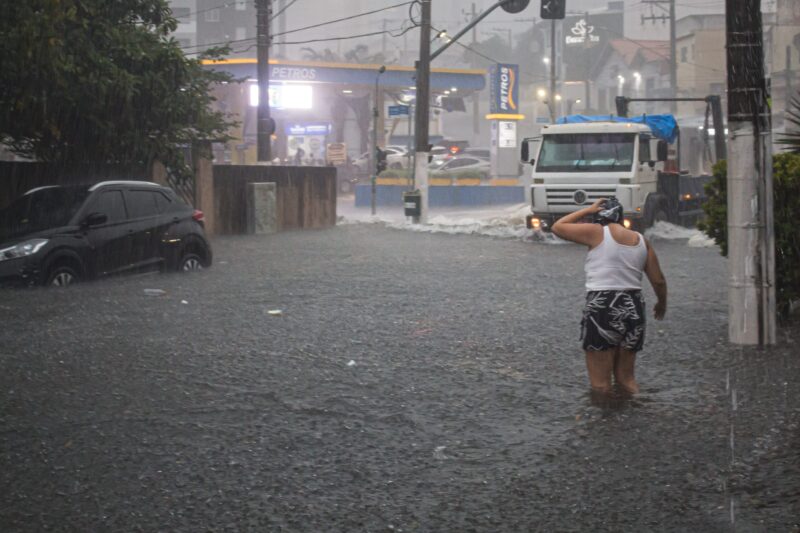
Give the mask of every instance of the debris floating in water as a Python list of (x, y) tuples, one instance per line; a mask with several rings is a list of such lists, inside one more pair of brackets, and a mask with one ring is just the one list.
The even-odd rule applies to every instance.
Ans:
[(356, 362), (354, 360), (350, 360), (347, 364), (347, 366), (351, 367), (356, 365)]
[(161, 289), (150, 289), (146, 288), (145, 290), (144, 288), (144, 294), (150, 296), (158, 296), (165, 295), (166, 293), (167, 292)]
[(274, 309), (272, 310), (268, 310), (267, 313), (272, 316), (282, 316), (282, 310), (278, 309)]

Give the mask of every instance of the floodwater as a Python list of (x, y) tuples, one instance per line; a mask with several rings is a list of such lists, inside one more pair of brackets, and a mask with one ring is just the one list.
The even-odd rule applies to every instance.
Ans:
[(585, 251), (579, 247), (473, 235), (430, 234), (356, 223), (329, 230), (215, 239), (215, 266), (196, 275), (154, 275), (90, 283), (61, 291), (3, 291), (0, 307), (3, 328), (0, 358), (0, 528), (4, 531), (77, 530), (268, 531), (792, 531), (800, 527), (800, 365), (798, 324), (781, 329), (780, 345), (766, 349), (735, 347), (727, 343), (725, 261), (714, 248), (691, 247), (686, 239), (653, 239), (671, 288), (667, 320), (649, 322), (648, 340), (636, 367), (642, 393), (600, 405), (591, 398), (578, 342)]

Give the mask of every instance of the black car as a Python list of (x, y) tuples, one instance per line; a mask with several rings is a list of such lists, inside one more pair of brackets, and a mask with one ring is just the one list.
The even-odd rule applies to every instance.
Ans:
[(0, 211), (0, 284), (67, 286), (74, 282), (129, 271), (156, 269), (182, 271), (196, 270), (212, 265), (212, 252), (204, 233), (203, 213), (184, 203), (171, 189), (153, 183), (133, 181), (109, 181), (91, 185), (51, 186), (32, 189)]

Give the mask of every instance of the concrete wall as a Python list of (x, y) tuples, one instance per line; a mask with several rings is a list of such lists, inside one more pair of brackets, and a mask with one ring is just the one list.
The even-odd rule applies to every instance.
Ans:
[(149, 170), (144, 168), (126, 165), (110, 165), (100, 164), (66, 168), (47, 163), (35, 162), (0, 161), (0, 208), (4, 207), (16, 198), (33, 188), (46, 185), (73, 184), (89, 184), (107, 180), (130, 180), (151, 181), (151, 176)]
[(323, 228), (334, 226), (336, 222), (336, 169), (332, 167), (300, 167), (253, 165), (214, 165), (213, 170), (214, 220), (214, 231), (219, 234), (243, 234), (247, 232), (247, 184), (259, 182), (275, 183), (277, 188), (277, 216), (278, 230)]
[[(522, 186), (492, 186), (479, 185), (475, 186), (430, 186), (429, 191), (429, 207), (470, 207), (490, 205), (514, 204), (524, 202), (524, 190)], [(402, 206), (402, 192), (409, 189), (405, 186), (397, 185), (377, 185), (376, 190), (376, 206)], [(356, 189), (355, 202), (356, 207), (367, 207), (371, 205), (371, 185), (358, 185)]]

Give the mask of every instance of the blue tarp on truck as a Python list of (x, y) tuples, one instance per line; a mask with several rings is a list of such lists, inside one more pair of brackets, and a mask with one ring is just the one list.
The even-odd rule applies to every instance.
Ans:
[(611, 115), (583, 115), (578, 114), (559, 117), (556, 122), (560, 124), (586, 123), (593, 122), (612, 122), (644, 124), (650, 128), (656, 138), (672, 143), (676, 140), (678, 133), (678, 126), (674, 116), (662, 114), (650, 115), (644, 115), (636, 117), (622, 117)]

